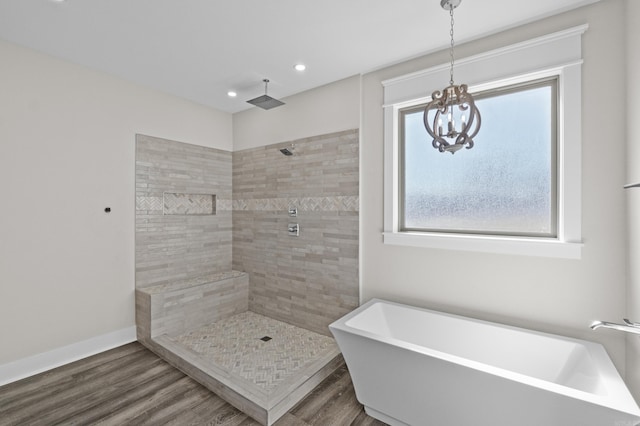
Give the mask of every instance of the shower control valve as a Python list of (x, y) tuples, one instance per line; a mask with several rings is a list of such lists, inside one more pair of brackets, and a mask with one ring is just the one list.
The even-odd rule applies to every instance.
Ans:
[(297, 217), (297, 207), (289, 207), (288, 213), (290, 217)]
[(299, 236), (299, 225), (296, 223), (292, 223), (288, 225), (288, 235), (291, 236), (295, 236), (295, 237)]

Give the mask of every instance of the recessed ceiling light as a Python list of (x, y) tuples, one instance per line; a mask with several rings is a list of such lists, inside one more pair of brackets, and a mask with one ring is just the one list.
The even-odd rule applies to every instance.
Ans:
[(227, 94), (229, 97), (236, 97), (237, 95), (238, 94), (234, 91), (228, 91)]
[(301, 72), (306, 70), (306, 65), (302, 64), (296, 64), (294, 67), (295, 70)]

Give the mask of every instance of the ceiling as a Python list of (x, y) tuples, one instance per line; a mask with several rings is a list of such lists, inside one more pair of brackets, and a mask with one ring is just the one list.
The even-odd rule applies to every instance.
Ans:
[[(0, 38), (21, 45), (143, 85), (231, 113), (253, 107), (245, 101), (264, 94), (263, 78), (270, 78), (269, 95), (280, 98), (447, 47), (449, 43), (449, 15), (440, 7), (439, 0), (89, 0), (0, 0)], [(465, 0), (455, 11), (455, 42), (469, 40), (597, 1), (593, 0)], [(296, 63), (304, 63), (308, 69), (302, 73), (293, 69)], [(236, 99), (226, 96), (229, 89), (238, 92)]]

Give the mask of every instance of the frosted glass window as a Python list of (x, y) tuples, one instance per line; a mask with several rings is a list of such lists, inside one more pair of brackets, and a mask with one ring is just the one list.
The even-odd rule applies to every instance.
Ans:
[(437, 152), (423, 126), (423, 105), (400, 111), (402, 173), (400, 182), (401, 218), (400, 228), (405, 231), (428, 231), (500, 235), (557, 237), (556, 138), (556, 113), (557, 109), (556, 78), (525, 84), (473, 95), (482, 116), (482, 127), (475, 139), (475, 146), (469, 150), (464, 149), (454, 154)]

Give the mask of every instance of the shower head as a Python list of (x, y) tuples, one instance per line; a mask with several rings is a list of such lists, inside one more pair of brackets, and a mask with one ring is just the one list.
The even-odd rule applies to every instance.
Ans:
[(286, 156), (292, 156), (293, 154), (294, 148), (293, 144), (292, 146), (288, 148), (284, 148), (280, 149), (280, 152)]
[(265, 94), (263, 95), (248, 101), (247, 102), (266, 110), (268, 110), (285, 104), (280, 101)]
[(281, 101), (271, 97), (267, 95), (267, 85), (270, 81), (267, 79), (262, 80), (265, 84), (265, 94), (263, 95), (247, 101), (249, 103), (259, 107), (263, 109), (268, 110), (286, 104)]

